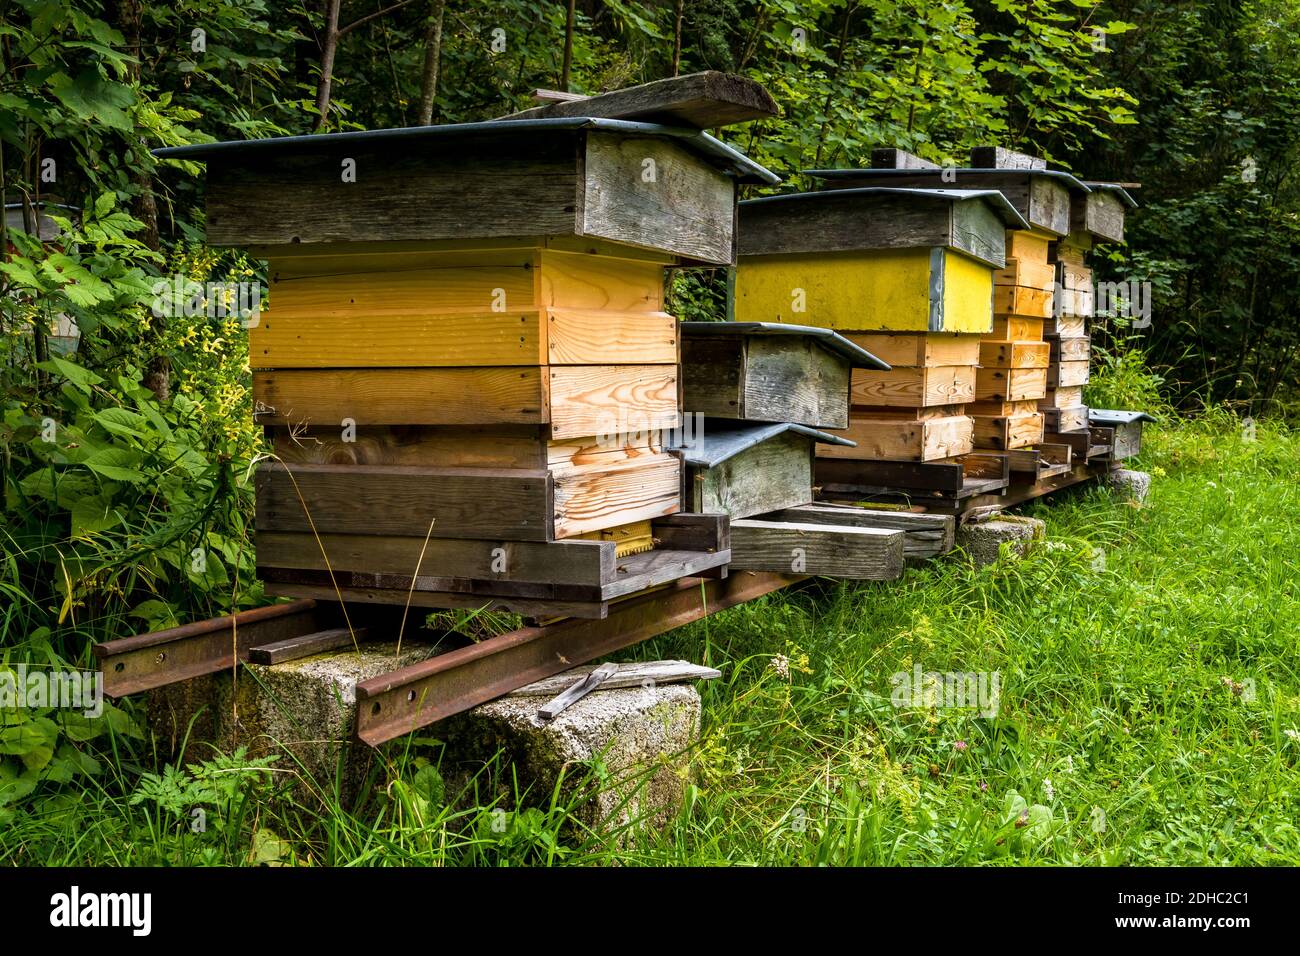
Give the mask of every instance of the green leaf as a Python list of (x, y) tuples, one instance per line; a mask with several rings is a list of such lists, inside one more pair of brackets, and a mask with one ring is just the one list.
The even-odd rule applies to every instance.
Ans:
[(132, 450), (121, 448), (107, 448), (99, 450), (87, 457), (84, 463), (94, 472), (112, 480), (139, 483), (146, 480), (146, 475), (134, 467), (140, 463), (140, 455)]
[(71, 511), (71, 531), (74, 538), (105, 531), (117, 526), (122, 520), (122, 515), (115, 509), (111, 495), (90, 495), (78, 499), (73, 505)]

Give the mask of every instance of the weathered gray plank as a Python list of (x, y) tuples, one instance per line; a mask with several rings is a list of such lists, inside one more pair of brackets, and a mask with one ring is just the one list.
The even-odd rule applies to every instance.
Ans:
[(719, 265), (734, 265), (735, 185), (732, 179), (672, 141), (649, 137), (628, 137), (608, 132), (594, 131), (587, 134), (585, 158), (585, 185), (581, 211), (581, 234), (644, 248), (668, 251), (692, 260)]
[[(584, 134), (566, 129), (548, 134), (529, 133), (526, 150), (518, 136), (498, 134), (457, 140), (455, 149), (440, 153), (435, 145), (412, 151), (332, 144), (310, 153), (260, 160), (254, 155), (209, 159), (207, 182), (207, 242), (215, 246), (305, 244), (338, 241), (419, 240), (574, 235), (578, 223), (574, 206), (579, 187), (577, 158)], [(344, 160), (355, 160), (355, 182), (343, 181)]]
[(910, 169), (936, 169), (941, 168), (936, 164), (924, 159), (908, 151), (892, 147), (872, 148), (870, 156), (871, 168)]
[(687, 493), (694, 512), (731, 515), (733, 528), (735, 519), (804, 503), (812, 500), (812, 443), (809, 437), (791, 432), (786, 432), (746, 450), (711, 468), (689, 468)]
[[(561, 100), (510, 115), (505, 119), (526, 119), (587, 116), (603, 118), (653, 121), (684, 125), (699, 129), (709, 129), (776, 115), (778, 111), (776, 103), (762, 85), (744, 76), (707, 71), (685, 76), (664, 79), (589, 97), (575, 97), (571, 94), (562, 94)], [(553, 97), (552, 91), (536, 91)]]
[(734, 419), (744, 418), (744, 342), (742, 337), (699, 337), (683, 335), (681, 339), (682, 358), (683, 408), (686, 413), (699, 413), (707, 416)]
[(852, 372), (847, 361), (829, 352), (810, 339), (754, 336), (746, 338), (743, 415), (747, 420), (792, 422), (818, 428), (847, 428), (849, 421), (850, 381)]
[(1097, 240), (1123, 242), (1126, 211), (1126, 205), (1112, 192), (1096, 190), (1086, 195), (1072, 196), (1070, 225), (1072, 231), (1089, 233)]
[[(720, 678), (722, 674), (718, 670), (684, 661), (667, 660), (663, 661), (617, 663), (615, 673), (602, 684), (603, 689), (612, 689), (645, 686), (647, 681), (655, 685), (662, 685)], [(510, 692), (505, 696), (528, 696), (549, 697), (565, 689), (578, 679), (593, 671), (597, 665), (588, 664), (579, 666), (555, 676), (544, 678)]]
[(616, 544), (612, 541), (595, 541), (576, 539), (548, 542), (431, 538), (426, 542), (422, 535), (341, 534), (261, 530), (256, 533), (257, 562), (260, 568), (280, 567), (310, 570), (361, 571), (388, 574), (436, 574), (449, 578), (600, 586), (616, 580)]
[(746, 202), (740, 205), (739, 251), (741, 256), (754, 255), (866, 250), (870, 249), (947, 246), (952, 238), (951, 203), (925, 200), (914, 196), (877, 194), (839, 195), (835, 189), (789, 201)]
[(352, 645), (369, 637), (369, 628), (361, 627), (351, 630), (345, 627), (295, 637), (251, 648), (249, 652), (249, 659), (252, 664), (271, 665), (299, 659)]
[(904, 532), (895, 530), (805, 523), (781, 523), (747, 519), (732, 522), (732, 568), (740, 570), (764, 570), (865, 580), (894, 580), (902, 574), (904, 561)]
[(998, 146), (980, 146), (971, 148), (971, 167), (978, 168), (1020, 169), (1029, 170), (1044, 170), (1048, 167), (1045, 160), (1031, 155)]
[(766, 521), (863, 527), (899, 530), (905, 533), (904, 551), (908, 558), (928, 558), (951, 551), (954, 546), (956, 522), (954, 516), (929, 513), (919, 513), (890, 509), (816, 503), (811, 503), (762, 515), (758, 518)]
[(541, 470), (456, 468), (446, 469), (409, 466), (367, 466), (295, 465), (291, 471), (279, 463), (263, 462), (256, 473), (258, 530), (329, 533), (426, 536), (431, 528), (439, 537), (544, 541), (552, 539), (553, 489), (551, 474)]

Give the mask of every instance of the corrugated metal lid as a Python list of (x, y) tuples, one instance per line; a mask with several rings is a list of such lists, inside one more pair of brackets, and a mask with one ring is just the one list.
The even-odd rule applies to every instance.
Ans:
[(687, 464), (698, 467), (712, 468), (750, 448), (788, 431), (807, 436), (820, 443), (855, 447), (856, 442), (799, 424), (789, 423), (761, 423), (705, 418), (699, 435), (694, 436), (691, 441), (675, 446), (673, 450), (681, 451)]
[(1112, 427), (1118, 425), (1130, 424), (1136, 421), (1155, 422), (1155, 418), (1146, 412), (1136, 411), (1095, 409), (1089, 408), (1089, 424), (1105, 427)]
[(897, 169), (889, 168), (873, 169), (825, 169), (804, 171), (806, 175), (825, 180), (844, 179), (896, 178), (901, 176), (940, 175), (945, 172), (963, 176), (975, 176), (1020, 175), (1058, 179), (1068, 187), (1084, 193), (1091, 191), (1085, 183), (1068, 172), (1057, 170), (1039, 170), (967, 167), (957, 168), (948, 167), (936, 169)]
[(853, 367), (883, 370), (890, 370), (891, 366), (832, 329), (790, 324), (762, 322), (726, 322), (689, 321), (680, 323), (682, 335), (713, 335), (717, 336), (736, 335), (774, 336), (779, 335), (803, 336), (816, 339), (819, 345), (847, 359)]
[[(982, 200), (990, 203), (1009, 227), (1019, 229), (1029, 229), (1029, 224), (1001, 192), (994, 189), (957, 189), (914, 187), (867, 186), (861, 187), (768, 196), (744, 201), (741, 206), (794, 201), (828, 200), (834, 197), (861, 195), (908, 195), (951, 202)], [(868, 172), (893, 172), (914, 173), (918, 170), (881, 170)]]
[(490, 133), (525, 134), (561, 130), (595, 129), (635, 135), (652, 135), (679, 140), (743, 183), (778, 184), (781, 178), (748, 158), (741, 152), (702, 131), (654, 123), (587, 117), (561, 117), (529, 120), (496, 120), (481, 122), (331, 133), (230, 141), (161, 148), (151, 152), (156, 158), (204, 161), (214, 158), (247, 155), (272, 156), (346, 145), (396, 142), (408, 144), (425, 141), (436, 143)]

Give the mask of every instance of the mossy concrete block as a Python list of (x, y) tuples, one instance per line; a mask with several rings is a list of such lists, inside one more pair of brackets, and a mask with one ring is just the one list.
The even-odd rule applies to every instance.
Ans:
[(368, 644), (357, 650), (334, 651), (274, 665), (247, 665), (234, 677), (227, 671), (151, 691), (148, 709), (150, 726), (166, 752), (186, 763), (209, 758), (214, 749), (225, 752), (247, 745), (250, 755), (283, 754), (279, 769), (312, 779), (331, 794), (336, 774), (342, 771), (342, 797), (351, 799), (369, 767), (372, 753), (365, 745), (352, 745), (358, 682), (430, 657), (429, 645), (405, 641), (399, 654), (396, 642)]
[(1108, 473), (1107, 482), (1115, 493), (1136, 504), (1142, 504), (1145, 500), (1151, 487), (1152, 477), (1149, 473), (1126, 469), (1114, 469)]
[(957, 547), (965, 552), (978, 567), (993, 563), (999, 559), (1002, 544), (1010, 544), (1012, 555), (1024, 557), (1034, 545), (1045, 538), (1045, 523), (1040, 519), (1018, 516), (1003, 515), (995, 519), (961, 526), (957, 533)]
[[(690, 751), (698, 740), (702, 701), (694, 687), (685, 683), (595, 691), (563, 711), (549, 724), (537, 720), (537, 711), (547, 697), (507, 697), (481, 706), (438, 725), (436, 734), (447, 743), (441, 766), (450, 793), (458, 791), (500, 752), (512, 763), (517, 781), (529, 788), (519, 801), (520, 806), (547, 806), (557, 785), (563, 801), (575, 800), (575, 814), (583, 824), (597, 830), (645, 825), (661, 829), (677, 814), (690, 774)], [(475, 802), (482, 804), (494, 799), (507, 809), (513, 808), (515, 794), (504, 778), (495, 793), (477, 793)]]

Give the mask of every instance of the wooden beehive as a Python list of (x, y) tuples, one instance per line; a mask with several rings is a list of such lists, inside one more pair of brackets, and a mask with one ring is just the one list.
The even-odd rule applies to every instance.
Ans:
[[(665, 432), (680, 426), (679, 342), (675, 319), (664, 311), (664, 266), (729, 265), (734, 261), (737, 182), (775, 182), (777, 178), (697, 129), (615, 118), (565, 116), (187, 147), (159, 154), (207, 161), (209, 242), (243, 246), (270, 263), (270, 309), (249, 332), (256, 410), (278, 457), (257, 473), (258, 563), (270, 593), (344, 598), (449, 607), (494, 605), (528, 613), (603, 616), (610, 599), (725, 562), (725, 522), (682, 512), (682, 461), (666, 449)], [(627, 108), (674, 116), (689, 77)], [(589, 100), (592, 115), (619, 113), (598, 96)]]
[(831, 329), (775, 323), (681, 322), (684, 411), (718, 418), (763, 422), (789, 422), (816, 428), (844, 428), (849, 425), (850, 389), (853, 369), (888, 369), (889, 365)]
[(741, 204), (740, 256), (733, 285), (732, 310), (737, 321), (795, 322), (839, 330), (851, 341), (888, 362), (890, 370), (856, 369), (853, 374), (852, 411), (845, 435), (856, 443), (856, 448), (823, 447), (818, 454), (835, 457), (931, 460), (969, 452), (974, 428), (963, 407), (975, 398), (978, 337), (992, 327), (993, 273), (1005, 265), (1005, 229), (1025, 222), (997, 191), (988, 190), (932, 190), (873, 186), (753, 200)]

